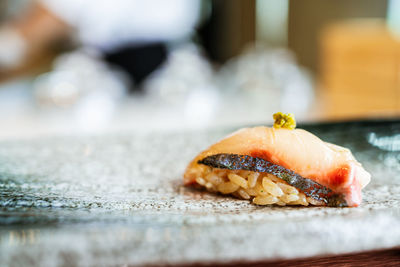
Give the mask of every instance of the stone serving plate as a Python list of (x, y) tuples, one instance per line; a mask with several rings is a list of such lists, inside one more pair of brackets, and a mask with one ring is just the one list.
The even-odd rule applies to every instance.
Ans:
[(11, 265), (15, 266), (136, 265), (251, 262), (359, 252), (400, 246), (400, 121), (364, 121), (355, 122), (307, 125), (302, 126), (325, 140), (349, 147), (372, 175), (372, 181), (364, 191), (364, 202), (359, 208), (340, 208), (257, 206), (245, 201), (182, 187), (182, 174), (187, 163), (200, 151), (234, 129), (215, 130), (206, 132), (144, 135), (133, 134), (89, 137), (64, 137), (19, 141), (4, 141), (0, 143), (0, 266)]

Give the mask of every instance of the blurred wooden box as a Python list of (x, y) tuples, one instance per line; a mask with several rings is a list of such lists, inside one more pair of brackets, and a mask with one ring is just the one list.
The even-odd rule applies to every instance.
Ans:
[(389, 31), (383, 21), (375, 20), (362, 20), (349, 22), (333, 24), (323, 30), (320, 41), (320, 88), (325, 100), (324, 107), (328, 117), (362, 117), (385, 113), (397, 113), (400, 109), (399, 89), (400, 61), (400, 43)]

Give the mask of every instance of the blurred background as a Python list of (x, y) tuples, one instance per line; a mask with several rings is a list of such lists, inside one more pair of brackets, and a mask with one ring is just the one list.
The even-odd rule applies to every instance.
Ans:
[(143, 0), (0, 0), (0, 138), (28, 137), (57, 134), (91, 134), (127, 131), (172, 131), (204, 129), (212, 127), (240, 126), (271, 123), (273, 113), (280, 111), (294, 113), (300, 122), (305, 122), (395, 117), (400, 114), (400, 1), (364, 0), (344, 0), (326, 1), (304, 0)]

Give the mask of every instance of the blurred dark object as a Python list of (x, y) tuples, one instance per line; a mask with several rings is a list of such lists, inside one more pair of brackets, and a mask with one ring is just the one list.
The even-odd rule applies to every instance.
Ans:
[(255, 0), (211, 0), (211, 14), (209, 20), (207, 21), (200, 27), (198, 32), (203, 46), (211, 60), (218, 63), (222, 63), (231, 58), (239, 54), (246, 45), (255, 41)]
[(329, 1), (323, 1), (307, 0), (297, 1), (291, 0), (289, 6), (288, 44), (290, 49), (294, 51), (298, 58), (300, 64), (305, 66), (318, 73), (319, 69), (317, 61), (319, 51), (317, 45), (318, 35), (323, 27), (332, 22), (343, 19), (364, 18), (385, 18), (387, 10), (387, 0), (355, 0), (349, 1), (345, 0)]
[(6, 14), (7, 2), (4, 1), (0, 1), (0, 22), (1, 24), (4, 20), (6, 16)]
[(125, 70), (129, 75), (135, 85), (136, 86), (132, 86), (130, 90), (141, 89), (141, 86), (140, 86), (145, 79), (166, 60), (167, 56), (167, 49), (165, 44), (161, 43), (154, 43), (141, 46), (129, 47), (124, 47), (116, 50), (105, 55), (105, 58), (108, 62), (118, 66)]

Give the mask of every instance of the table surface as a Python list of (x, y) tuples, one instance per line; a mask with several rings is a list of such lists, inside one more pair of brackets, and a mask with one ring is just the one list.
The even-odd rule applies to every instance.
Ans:
[(363, 192), (364, 202), (359, 208), (346, 208), (255, 206), (246, 201), (182, 187), (182, 173), (188, 161), (200, 151), (234, 129), (227, 128), (202, 131), (145, 134), (133, 133), (72, 137), (58, 137), (0, 141), (0, 266), (13, 264), (25, 266), (98, 265), (124, 264), (139, 265), (212, 263), (227, 264), (234, 262), (255, 263), (362, 252), (400, 247), (400, 156), (400, 121), (365, 121), (355, 122), (305, 125), (300, 126), (318, 135), (324, 140), (349, 147), (357, 158), (372, 175), (372, 181)]

